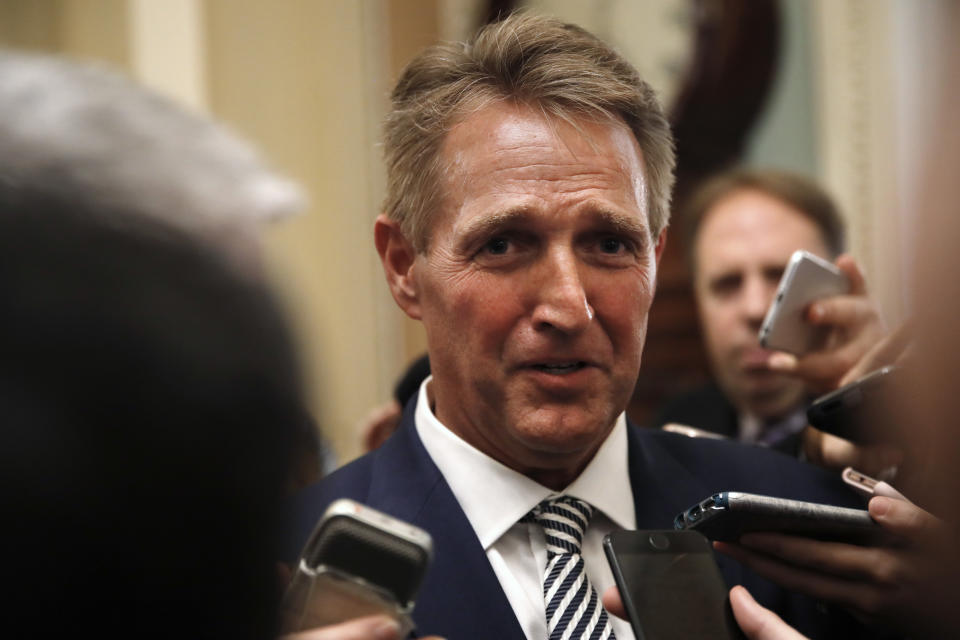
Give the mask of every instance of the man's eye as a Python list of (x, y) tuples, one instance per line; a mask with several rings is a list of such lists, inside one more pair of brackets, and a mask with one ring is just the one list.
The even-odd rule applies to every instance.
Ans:
[(615, 254), (619, 253), (627, 247), (621, 239), (613, 237), (608, 237), (600, 240), (600, 248), (603, 253), (611, 254)]
[(742, 278), (736, 275), (732, 275), (719, 278), (711, 282), (710, 289), (715, 293), (722, 295), (729, 295), (736, 291), (740, 286)]
[(483, 249), (488, 253), (494, 255), (502, 255), (507, 253), (510, 244), (508, 239), (501, 237), (496, 237), (486, 242)]

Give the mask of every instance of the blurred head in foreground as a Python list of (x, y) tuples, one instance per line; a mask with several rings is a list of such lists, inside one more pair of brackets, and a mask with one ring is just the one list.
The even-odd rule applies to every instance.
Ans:
[(300, 417), (298, 373), (286, 331), (271, 297), (253, 281), (241, 280), (215, 256), (172, 228), (128, 215), (98, 212), (50, 196), (0, 190), (0, 449), (0, 508), (4, 516), (3, 560), (8, 589), (4, 630), (18, 637), (60, 636), (88, 631), (105, 638), (134, 634), (147, 637), (266, 638), (272, 633), (275, 580), (273, 563), (280, 502), (295, 426)]
[(254, 148), (217, 123), (186, 110), (170, 100), (107, 68), (53, 57), (0, 51), (0, 181), (3, 187), (56, 193), (63, 201), (81, 204), (92, 210), (106, 210), (164, 221), (185, 231), (228, 255), (234, 264), (253, 272), (259, 271), (259, 233), (265, 224), (303, 210), (303, 200), (299, 186), (269, 170)]
[[(188, 110), (161, 95), (108, 68), (50, 56), (0, 50), (0, 191), (38, 193), (94, 211), (111, 213), (115, 224), (137, 225), (141, 219), (160, 221), (184, 232), (207, 249), (226, 257), (229, 266), (245, 277), (263, 277), (261, 237), (266, 226), (303, 210), (304, 200), (299, 186), (271, 170), (253, 147), (220, 124)], [(319, 477), (321, 450), (315, 425), (305, 410), (299, 432), (299, 457), (291, 467), (290, 487), (309, 485)]]

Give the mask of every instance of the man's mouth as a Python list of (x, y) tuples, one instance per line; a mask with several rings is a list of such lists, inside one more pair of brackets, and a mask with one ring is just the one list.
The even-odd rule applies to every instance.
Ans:
[(770, 356), (773, 352), (759, 347), (755, 347), (744, 350), (740, 356), (740, 365), (745, 370), (755, 370), (768, 371), (767, 362)]
[(573, 361), (575, 362), (563, 363), (539, 364), (533, 364), (531, 368), (547, 373), (557, 375), (562, 375), (575, 372), (587, 366), (587, 363), (582, 361)]

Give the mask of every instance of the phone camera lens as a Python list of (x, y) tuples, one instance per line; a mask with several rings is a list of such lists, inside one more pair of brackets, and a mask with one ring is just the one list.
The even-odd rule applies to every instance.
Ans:
[(670, 545), (670, 540), (665, 534), (651, 534), (648, 539), (651, 546), (655, 549), (662, 551), (669, 549)]

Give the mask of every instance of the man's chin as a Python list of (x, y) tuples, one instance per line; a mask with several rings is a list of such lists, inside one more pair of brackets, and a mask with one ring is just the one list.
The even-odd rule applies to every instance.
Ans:
[(515, 428), (515, 436), (530, 452), (537, 452), (547, 457), (560, 456), (575, 456), (591, 453), (602, 443), (613, 428), (616, 415), (607, 420), (598, 420), (596, 416), (583, 411), (572, 411), (568, 410), (562, 411), (542, 410), (524, 420), (519, 421)]

